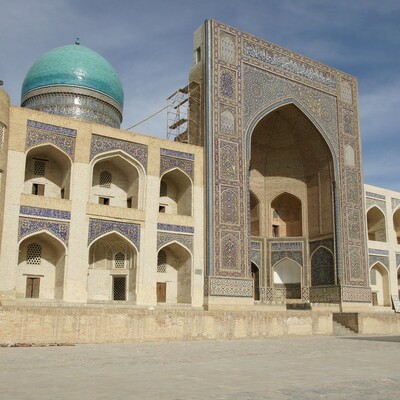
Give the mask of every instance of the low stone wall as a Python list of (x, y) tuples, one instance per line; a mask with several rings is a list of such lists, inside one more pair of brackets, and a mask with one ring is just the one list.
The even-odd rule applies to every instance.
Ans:
[(0, 343), (14, 342), (55, 343), (97, 343), (143, 341), (178, 340), (231, 339), (246, 339), (288, 335), (332, 335), (332, 314), (306, 311), (284, 312), (240, 311), (220, 311), (157, 309), (152, 310), (131, 308), (79, 306), (73, 307), (43, 307), (2, 305), (0, 309)]
[(398, 314), (387, 312), (372, 312), (370, 313), (334, 313), (332, 318), (336, 321), (356, 332), (363, 335), (400, 335), (400, 314)]

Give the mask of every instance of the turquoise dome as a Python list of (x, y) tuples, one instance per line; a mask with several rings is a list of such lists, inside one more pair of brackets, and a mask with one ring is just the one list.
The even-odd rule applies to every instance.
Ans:
[(32, 91), (54, 87), (61, 87), (83, 88), (104, 95), (113, 99), (122, 109), (124, 96), (121, 81), (112, 66), (100, 55), (87, 47), (75, 44), (76, 45), (68, 45), (56, 48), (46, 53), (36, 62), (33, 65), (28, 72), (23, 83), (21, 96), (22, 102)]

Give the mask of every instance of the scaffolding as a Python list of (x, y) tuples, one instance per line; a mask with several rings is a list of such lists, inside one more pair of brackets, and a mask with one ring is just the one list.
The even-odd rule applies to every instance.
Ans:
[(198, 121), (190, 119), (190, 109), (195, 103), (199, 105), (200, 99), (200, 92), (198, 83), (193, 82), (183, 88), (180, 88), (167, 98), (167, 139), (187, 143), (189, 142), (189, 128), (192, 123), (198, 124)]

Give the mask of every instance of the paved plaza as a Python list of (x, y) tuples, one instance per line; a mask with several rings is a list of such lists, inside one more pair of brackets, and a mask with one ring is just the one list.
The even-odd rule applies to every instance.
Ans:
[(0, 400), (73, 399), (85, 400), (114, 399), (166, 399), (170, 400), (187, 399), (251, 400), (268, 399), (400, 399), (400, 337), (307, 337), (273, 338), (262, 340), (184, 342), (170, 342), (86, 345), (54, 347), (0, 348)]

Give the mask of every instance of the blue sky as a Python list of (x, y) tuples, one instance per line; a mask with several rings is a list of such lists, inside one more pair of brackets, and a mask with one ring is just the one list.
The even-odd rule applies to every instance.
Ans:
[[(400, 74), (400, 0), (184, 0), (132, 0), (0, 0), (1, 20), (0, 49), (0, 79), (4, 81), (4, 89), (10, 94), (12, 103), (19, 105), (22, 82), (30, 66), (45, 52), (55, 47), (73, 43), (78, 35), (82, 44), (100, 53), (112, 64), (120, 76), (125, 90), (124, 120), (122, 127), (130, 126), (163, 107), (168, 96), (178, 88), (186, 85), (192, 60), (192, 33), (208, 18), (213, 18), (358, 77), (360, 114), (363, 150), (364, 178), (366, 183), (400, 191)], [(166, 113), (161, 114), (134, 129), (138, 132), (166, 138)]]

